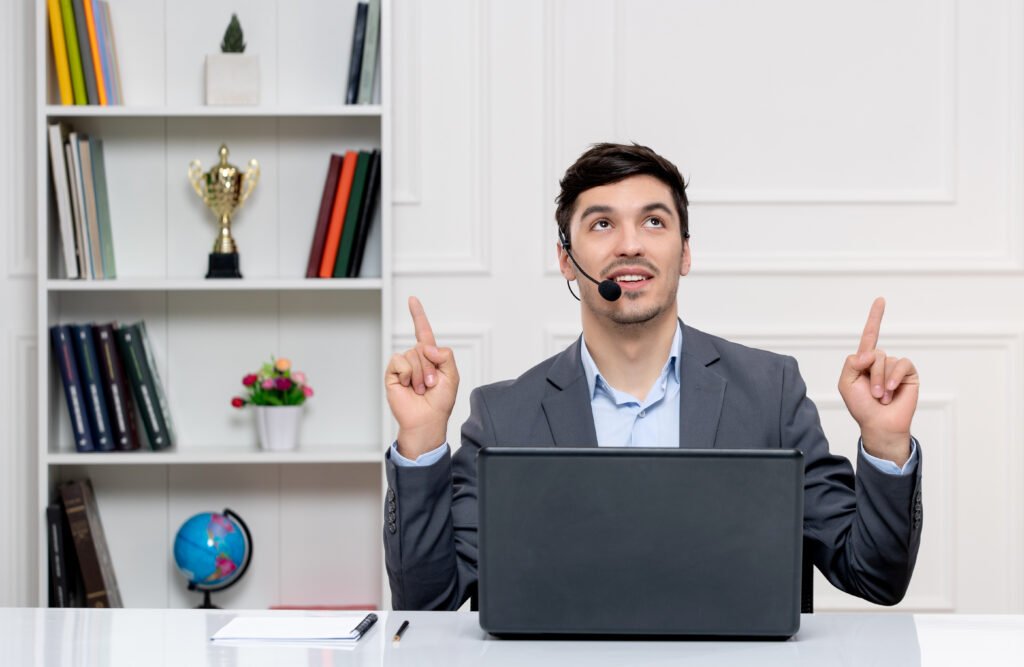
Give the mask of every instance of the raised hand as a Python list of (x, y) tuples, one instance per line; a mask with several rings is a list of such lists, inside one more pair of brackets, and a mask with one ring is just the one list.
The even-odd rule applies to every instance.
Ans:
[(885, 300), (879, 296), (872, 305), (857, 352), (847, 357), (840, 376), (838, 388), (850, 414), (860, 426), (865, 449), (874, 456), (892, 461), (902, 466), (910, 456), (910, 429), (919, 394), (919, 376), (910, 359), (891, 357), (877, 347)]
[(402, 353), (393, 354), (385, 372), (385, 385), (389, 406), (399, 425), (398, 450), (404, 457), (412, 459), (439, 446), (446, 440), (447, 426), (456, 398), (459, 376), (452, 350), (448, 348), (438, 348), (430, 325), (420, 301), (415, 297), (409, 297), (409, 308), (415, 328), (416, 345)]

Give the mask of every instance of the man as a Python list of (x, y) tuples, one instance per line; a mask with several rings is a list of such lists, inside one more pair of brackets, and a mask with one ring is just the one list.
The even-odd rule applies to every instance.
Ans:
[[(563, 177), (556, 214), (561, 242), (557, 250), (561, 272), (567, 281), (578, 280), (584, 334), (574, 345), (512, 380), (477, 388), (471, 395), (471, 414), (462, 430), (462, 446), (453, 457), (445, 440), (459, 379), (451, 349), (438, 348), (420, 301), (409, 298), (418, 345), (392, 357), (385, 374), (388, 401), (400, 430), (386, 458), (388, 484), (384, 543), (395, 609), (456, 609), (475, 591), (477, 572), (476, 454), (483, 447), (501, 445), (793, 448), (803, 451), (805, 463), (804, 537), (814, 563), (837, 588), (879, 604), (894, 604), (904, 597), (921, 540), (920, 451), (909, 432), (920, 385), (912, 362), (888, 356), (876, 347), (884, 306), (882, 298), (873, 303), (857, 352), (845, 358), (838, 389), (862, 433), (856, 476), (848, 459), (832, 455), (794, 359), (737, 345), (681, 324), (676, 296), (680, 277), (688, 275), (691, 263), (685, 186), (676, 166), (642, 145), (597, 144), (582, 155)], [(591, 280), (576, 278), (581, 270), (618, 284), (622, 298), (607, 300)]]

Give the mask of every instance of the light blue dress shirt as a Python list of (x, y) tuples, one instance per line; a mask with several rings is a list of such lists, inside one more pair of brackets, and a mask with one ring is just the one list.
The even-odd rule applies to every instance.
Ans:
[[(655, 383), (642, 401), (627, 393), (617, 390), (606, 382), (590, 354), (584, 338), (581, 348), (581, 356), (589, 390), (597, 440), (600, 447), (679, 447), (679, 416), (680, 368), (679, 357), (683, 343), (681, 326), (677, 324), (670, 355)], [(858, 445), (864, 458), (881, 471), (888, 474), (905, 475), (916, 470), (917, 444), (913, 437), (911, 456), (902, 468), (890, 461), (872, 456), (864, 450), (862, 440)], [(391, 460), (398, 466), (428, 466), (440, 460), (449, 447), (447, 441), (435, 449), (420, 455), (415, 461), (398, 454), (397, 443), (393, 443), (390, 454)]]

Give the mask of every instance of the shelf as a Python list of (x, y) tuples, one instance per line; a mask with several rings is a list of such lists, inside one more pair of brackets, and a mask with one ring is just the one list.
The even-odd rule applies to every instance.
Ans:
[(164, 465), (223, 464), (227, 465), (272, 464), (381, 464), (384, 459), (384, 452), (364, 449), (356, 450), (346, 450), (323, 448), (299, 450), (288, 452), (267, 452), (254, 449), (226, 449), (222, 448), (205, 451), (199, 450), (188, 451), (155, 452), (149, 451), (93, 453), (51, 453), (46, 455), (45, 461), (48, 466), (81, 465), (112, 465), (116, 466), (131, 465)]
[(145, 117), (149, 118), (228, 117), (352, 117), (356, 118), (381, 117), (381, 105), (346, 105), (311, 107), (270, 107), (254, 106), (250, 107), (224, 106), (148, 107), (79, 105), (46, 105), (45, 116), (57, 118), (130, 118)]
[(148, 291), (164, 292), (217, 291), (376, 291), (382, 289), (382, 280), (374, 278), (314, 279), (297, 278), (293, 279), (243, 279), (239, 280), (221, 279), (215, 280), (189, 279), (132, 278), (128, 279), (96, 280), (78, 280), (52, 279), (45, 281), (46, 289), (51, 292), (125, 292)]

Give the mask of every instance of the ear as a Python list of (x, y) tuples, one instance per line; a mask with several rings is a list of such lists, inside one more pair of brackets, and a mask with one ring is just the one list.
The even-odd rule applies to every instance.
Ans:
[(566, 280), (571, 281), (576, 280), (575, 268), (572, 264), (568, 257), (568, 255), (561, 242), (556, 242), (556, 249), (560, 271), (562, 275)]
[(685, 276), (689, 273), (691, 266), (691, 256), (690, 243), (689, 239), (684, 239), (683, 241), (681, 263), (680, 276)]

